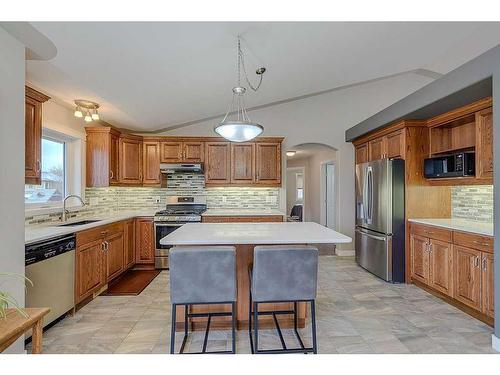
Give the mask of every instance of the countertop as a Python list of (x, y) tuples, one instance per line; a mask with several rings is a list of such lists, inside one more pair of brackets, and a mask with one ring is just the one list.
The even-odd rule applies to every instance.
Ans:
[(279, 210), (275, 209), (207, 209), (201, 216), (286, 216), (286, 214)]
[(349, 243), (353, 240), (349, 237), (313, 222), (284, 222), (282, 223), (188, 223), (161, 239), (159, 244), (166, 245), (212, 245), (257, 244), (299, 244), (334, 243)]
[(157, 209), (153, 210), (127, 211), (120, 212), (112, 215), (98, 216), (100, 215), (81, 217), (67, 221), (69, 223), (84, 220), (98, 220), (100, 221), (84, 225), (65, 227), (59, 227), (60, 223), (54, 223), (43, 225), (29, 226), (25, 227), (25, 244), (28, 244), (48, 239), (82, 231), (108, 224), (136, 217), (153, 217)]
[(454, 230), (482, 235), (494, 237), (494, 232), (493, 223), (487, 223), (474, 221), (463, 219), (409, 219), (410, 223), (411, 222), (422, 224), (444, 228)]

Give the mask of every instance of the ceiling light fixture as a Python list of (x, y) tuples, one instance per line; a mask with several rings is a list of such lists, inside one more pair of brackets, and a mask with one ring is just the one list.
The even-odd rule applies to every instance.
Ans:
[(286, 156), (291, 157), (295, 155), (296, 153), (296, 151), (290, 150), (291, 151), (286, 151)]
[[(76, 106), (74, 114), (75, 117), (80, 118), (84, 117), (84, 120), (87, 122), (98, 121), (100, 118), (98, 111), (98, 109), (100, 106), (98, 103), (86, 100), (77, 99), (79, 100), (74, 100), (75, 106)], [(85, 118), (83, 113), (85, 112)]]
[[(264, 66), (256, 70), (256, 74), (260, 77), (259, 84), (255, 87), (249, 81), (245, 66), (243, 53), (241, 49), (240, 37), (238, 37), (237, 46), (237, 86), (232, 89), (233, 93), (231, 104), (225, 116), (221, 122), (214, 126), (214, 131), (221, 136), (233, 142), (244, 142), (253, 139), (262, 133), (264, 129), (262, 125), (251, 121), (246, 110), (243, 96), (247, 89), (241, 85), (241, 75), (240, 68), (242, 67), (245, 78), (248, 85), (253, 91), (257, 91), (261, 87), (263, 76), (266, 70)], [(230, 114), (236, 114), (235, 119), (230, 118)]]

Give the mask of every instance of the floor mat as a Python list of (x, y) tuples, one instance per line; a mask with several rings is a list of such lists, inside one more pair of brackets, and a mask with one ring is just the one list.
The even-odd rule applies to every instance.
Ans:
[(115, 296), (138, 295), (157, 277), (161, 270), (129, 270), (109, 284), (106, 292), (100, 295)]

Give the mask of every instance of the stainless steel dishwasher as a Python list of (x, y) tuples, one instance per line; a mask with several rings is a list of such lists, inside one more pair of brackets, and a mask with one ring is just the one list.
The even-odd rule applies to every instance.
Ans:
[(44, 318), (43, 325), (44, 327), (51, 323), (74, 308), (75, 257), (76, 238), (74, 234), (59, 237), (31, 244), (25, 245), (25, 262), (26, 268), (25, 272), (26, 276), (33, 282), (33, 286), (27, 285), (26, 303), (26, 307), (46, 307), (50, 308), (50, 313)]

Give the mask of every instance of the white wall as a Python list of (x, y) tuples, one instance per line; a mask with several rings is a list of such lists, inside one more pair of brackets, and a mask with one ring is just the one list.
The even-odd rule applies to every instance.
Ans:
[[(25, 266), (24, 245), (24, 94), (25, 72), (25, 47), (0, 26), (0, 182), (0, 273), (5, 272), (17, 273), (24, 275)], [(0, 285), (1, 290), (11, 293), (21, 305), (24, 305), (24, 288), (22, 283), (8, 281)], [(18, 340), (6, 351), (10, 353), (21, 353), (25, 350), (22, 340)]]
[[(352, 144), (345, 142), (345, 130), (383, 109), (430, 82), (429, 78), (411, 74), (394, 77), (363, 85), (291, 102), (256, 110), (249, 113), (252, 120), (259, 122), (265, 127), (265, 136), (285, 136), (284, 145), (284, 150), (292, 146), (304, 143), (322, 143), (337, 149), (337, 170), (340, 183), (339, 188), (339, 212), (342, 212), (337, 230), (354, 238), (354, 152)], [(213, 125), (218, 121), (214, 120), (199, 123), (163, 133), (169, 135), (214, 135)], [(353, 243), (340, 246), (345, 249), (354, 249)], [(267, 79), (273, 79), (271, 74)], [(284, 206), (287, 200), (282, 200)], [(248, 95), (259, 95), (253, 93)]]

